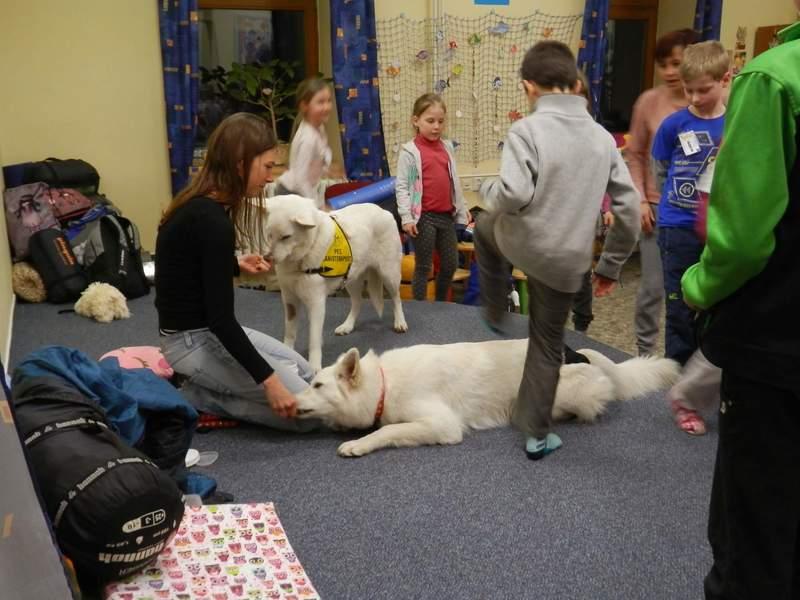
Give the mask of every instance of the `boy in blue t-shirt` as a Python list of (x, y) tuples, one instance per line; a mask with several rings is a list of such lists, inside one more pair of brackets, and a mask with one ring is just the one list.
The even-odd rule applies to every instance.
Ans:
[(680, 73), (689, 106), (667, 117), (656, 133), (652, 148), (653, 165), (657, 184), (662, 190), (658, 219), (659, 243), (663, 267), (666, 304), (665, 355), (684, 365), (697, 347), (693, 330), (693, 311), (682, 301), (681, 278), (686, 270), (699, 260), (704, 244), (695, 231), (700, 194), (698, 187), (704, 188), (700, 180), (709, 180), (722, 138), (725, 108), (725, 91), (730, 83), (730, 59), (723, 46), (718, 41), (708, 41), (688, 46), (684, 51)]

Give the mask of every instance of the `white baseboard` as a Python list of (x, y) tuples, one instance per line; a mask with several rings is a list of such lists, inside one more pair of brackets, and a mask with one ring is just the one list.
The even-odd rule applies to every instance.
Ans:
[(10, 353), (13, 331), (14, 316), (16, 303), (16, 294), (12, 293), (12, 297), (10, 305), (10, 311), (8, 317), (8, 328), (6, 344), (4, 350), (3, 356), (4, 368), (8, 370), (10, 362)]

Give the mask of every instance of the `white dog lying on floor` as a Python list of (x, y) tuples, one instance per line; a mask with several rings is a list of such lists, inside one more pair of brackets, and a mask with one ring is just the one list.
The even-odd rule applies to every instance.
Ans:
[[(523, 339), (442, 345), (419, 345), (387, 351), (379, 356), (370, 350), (363, 358), (355, 348), (341, 355), (334, 364), (317, 373), (308, 388), (297, 395), (298, 418), (320, 418), (328, 426), (341, 429), (364, 429), (379, 425), (377, 430), (359, 439), (345, 442), (338, 447), (338, 454), (344, 456), (362, 456), (380, 448), (460, 443), (466, 429), (483, 429), (507, 425), (521, 379), (528, 341)], [(579, 421), (592, 422), (613, 400), (626, 400), (670, 386), (679, 378), (680, 366), (674, 360), (659, 358), (632, 358), (618, 365), (595, 350), (580, 350), (591, 362), (562, 366), (553, 415), (556, 420), (575, 416)]]
[(352, 331), (360, 311), (365, 281), (370, 299), (378, 314), (382, 316), (385, 287), (393, 303), (395, 332), (406, 332), (407, 328), (399, 293), (402, 251), (400, 238), (394, 218), (390, 213), (371, 203), (354, 205), (328, 213), (318, 209), (313, 200), (294, 195), (270, 197), (266, 202), (266, 222), (264, 226), (265, 259), (273, 261), (281, 290), (285, 320), (284, 343), (293, 349), (297, 334), (299, 304), (305, 306), (309, 321), (309, 362), (316, 371), (321, 368), (322, 337), (326, 297), (344, 286), (351, 299), (350, 311), (345, 321), (334, 331), (338, 335), (346, 335)]

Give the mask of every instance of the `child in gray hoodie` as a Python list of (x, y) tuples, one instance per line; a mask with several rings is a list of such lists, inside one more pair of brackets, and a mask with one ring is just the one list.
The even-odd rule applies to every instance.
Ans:
[(576, 94), (578, 75), (571, 49), (559, 42), (543, 41), (529, 49), (522, 62), (521, 75), (526, 94), (535, 112), (511, 125), (503, 148), (499, 177), (484, 183), (481, 190), (485, 210), (476, 224), (475, 240), (484, 318), (491, 329), (501, 334), (507, 309), (508, 275), (511, 263), (526, 274), (529, 291), (529, 341), (522, 381), (512, 415), (512, 423), (527, 435), (526, 452), (530, 459), (539, 459), (561, 446), (561, 439), (551, 431), (552, 411), (564, 347), (564, 328), (574, 296), (591, 264), (596, 221), (605, 192), (611, 197), (615, 224), (608, 236), (594, 275), (595, 296), (609, 295), (640, 233), (639, 196), (612, 136), (590, 117), (584, 99)]

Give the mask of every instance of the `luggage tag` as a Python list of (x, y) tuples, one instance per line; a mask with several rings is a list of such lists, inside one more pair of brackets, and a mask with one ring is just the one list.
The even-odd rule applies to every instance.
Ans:
[(688, 131), (686, 132), (679, 133), (679, 141), (686, 156), (691, 156), (697, 153), (701, 150), (699, 141), (694, 131)]

